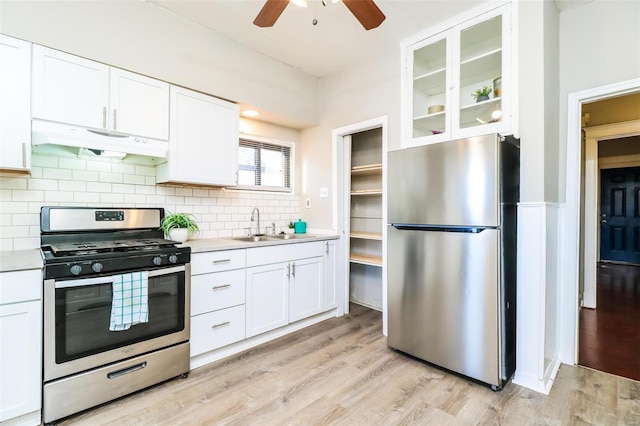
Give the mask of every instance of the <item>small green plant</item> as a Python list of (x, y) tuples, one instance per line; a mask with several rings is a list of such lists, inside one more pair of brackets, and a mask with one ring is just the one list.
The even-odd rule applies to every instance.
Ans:
[(168, 234), (170, 229), (177, 228), (187, 228), (191, 232), (199, 231), (199, 228), (193, 215), (188, 213), (171, 213), (169, 212), (162, 221), (161, 226), (166, 236)]
[(484, 86), (480, 89), (478, 89), (473, 93), (470, 95), (476, 100), (481, 97), (488, 97), (492, 91), (492, 88), (489, 86)]
[(288, 228), (293, 229), (294, 229), (294, 224), (291, 220), (288, 225)]

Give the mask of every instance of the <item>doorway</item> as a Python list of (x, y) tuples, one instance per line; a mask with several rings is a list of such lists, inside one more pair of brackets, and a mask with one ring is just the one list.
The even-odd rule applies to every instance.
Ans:
[[(584, 219), (581, 207), (585, 194), (580, 191), (585, 172), (583, 168), (584, 152), (582, 136), (582, 108), (584, 104), (627, 95), (640, 93), (640, 78), (629, 80), (572, 93), (568, 97), (566, 175), (566, 202), (562, 220), (563, 236), (561, 240), (561, 252), (563, 256), (561, 260), (563, 283), (560, 295), (559, 351), (562, 362), (576, 366), (578, 361), (579, 317), (581, 286), (583, 279), (581, 271), (584, 259), (582, 254), (585, 243), (585, 236), (581, 229), (581, 224)], [(636, 129), (627, 135), (635, 135), (640, 134), (640, 130)], [(594, 227), (597, 222), (593, 220)]]
[(386, 116), (376, 118), (336, 129), (332, 131), (333, 146), (333, 187), (335, 198), (333, 222), (341, 238), (339, 247), (342, 282), (338, 304), (338, 313), (348, 313), (351, 299), (363, 299), (355, 302), (383, 311), (383, 334), (386, 334), (387, 326), (386, 309), (387, 303), (386, 276), (386, 168), (388, 121)]

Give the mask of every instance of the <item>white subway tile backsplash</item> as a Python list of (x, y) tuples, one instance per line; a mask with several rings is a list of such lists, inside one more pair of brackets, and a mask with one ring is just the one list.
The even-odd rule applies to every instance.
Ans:
[(50, 179), (64, 180), (68, 180), (72, 179), (73, 173), (72, 175), (72, 170), (66, 169), (47, 168), (43, 168), (43, 178)]
[(75, 170), (73, 171), (72, 172), (72, 176), (73, 180), (78, 181), (91, 182), (95, 182), (99, 181), (99, 172), (93, 171), (85, 171)]
[[(34, 179), (29, 179), (27, 185), (29, 190), (58, 190), (58, 180)], [(64, 181), (68, 183), (73, 181)]]
[(106, 172), (99, 172), (99, 181), (101, 182), (116, 183), (122, 183), (123, 181), (123, 176), (122, 174)]
[(110, 193), (101, 193), (100, 196), (100, 202), (105, 203), (110, 203), (116, 205), (120, 205), (120, 204), (124, 203), (124, 194)]
[(75, 192), (74, 195), (74, 202), (81, 203), (96, 203), (100, 202), (100, 195), (99, 193), (91, 192)]
[(60, 158), (58, 162), (58, 168), (66, 169), (81, 170), (85, 170), (87, 167), (87, 163), (85, 160), (72, 158)]
[(74, 193), (65, 191), (46, 191), (44, 201), (47, 202), (74, 202)]
[(173, 212), (187, 212), (195, 215), (201, 230), (194, 238), (209, 238), (244, 235), (249, 227), (255, 228), (256, 223), (249, 220), (254, 206), (260, 209), (262, 230), (274, 221), (278, 233), (292, 220), (299, 218), (299, 197), (291, 194), (278, 194), (161, 184), (155, 185), (155, 167), (128, 164), (118, 160), (69, 158), (33, 153), (31, 176), (0, 176), (0, 250), (23, 250), (37, 248), (40, 244), (39, 231), (40, 211), (42, 206), (62, 205), (68, 206), (117, 207), (162, 207)]

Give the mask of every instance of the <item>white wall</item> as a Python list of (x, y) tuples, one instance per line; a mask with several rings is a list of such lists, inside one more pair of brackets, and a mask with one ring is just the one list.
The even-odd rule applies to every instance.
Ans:
[(320, 126), (301, 131), (300, 161), (299, 165), (302, 179), (300, 191), (301, 203), (308, 197), (311, 201), (311, 209), (301, 208), (302, 216), (312, 228), (332, 229), (332, 204), (335, 200), (335, 194), (329, 194), (329, 198), (319, 198), (320, 187), (332, 188), (332, 130), (385, 115), (388, 115), (388, 138), (389, 150), (400, 149), (400, 47), (394, 44), (380, 46), (378, 55), (320, 80)]
[(0, 32), (12, 36), (183, 86), (276, 113), (282, 124), (299, 128), (315, 124), (318, 120), (318, 79), (259, 53), (239, 43), (143, 1), (26, 1), (2, 0), (0, 4)]
[(559, 140), (558, 161), (560, 173), (558, 177), (559, 195), (560, 201), (566, 198), (565, 190), (566, 180), (565, 171), (567, 146), (566, 142), (567, 122), (567, 99), (569, 94), (596, 87), (640, 77), (640, 2), (623, 0), (596, 0), (566, 11), (560, 15), (559, 51), (560, 61), (560, 78), (559, 85), (560, 101)]

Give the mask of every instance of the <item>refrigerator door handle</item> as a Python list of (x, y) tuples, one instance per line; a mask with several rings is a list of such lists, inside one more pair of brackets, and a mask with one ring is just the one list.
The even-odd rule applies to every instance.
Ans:
[(447, 232), (468, 233), (472, 233), (476, 234), (481, 232), (487, 229), (497, 229), (494, 227), (462, 226), (450, 226), (428, 225), (404, 224), (392, 224), (390, 225), (399, 230), (423, 231), (436, 232)]

